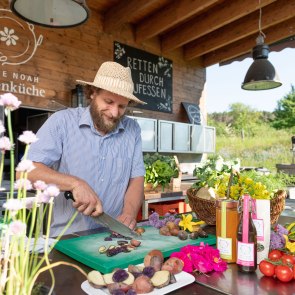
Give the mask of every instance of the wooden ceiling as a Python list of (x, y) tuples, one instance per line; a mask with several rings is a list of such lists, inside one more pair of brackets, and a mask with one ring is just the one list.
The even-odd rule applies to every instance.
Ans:
[(294, 41), (295, 31), (295, 0), (167, 0), (87, 0), (87, 6), (101, 15), (104, 21), (103, 26), (105, 32), (112, 33), (122, 26), (127, 24), (132, 26), (134, 34), (134, 41), (139, 44), (156, 37), (160, 42), (163, 56), (173, 50), (181, 48), (185, 60), (189, 61), (198, 58), (204, 67), (219, 63), (224, 63), (250, 53), (255, 44), (259, 31), (259, 18), (261, 6), (261, 29), (266, 36), (265, 43), (269, 45), (278, 43), (285, 44), (280, 48), (289, 46)]

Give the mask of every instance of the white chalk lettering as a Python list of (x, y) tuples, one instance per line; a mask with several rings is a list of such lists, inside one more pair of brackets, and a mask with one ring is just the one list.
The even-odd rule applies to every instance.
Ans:
[(158, 74), (158, 64), (155, 64), (149, 61), (139, 59), (130, 57), (127, 57), (127, 65), (133, 70), (135, 70), (143, 72), (147, 72), (153, 74)]
[(36, 85), (27, 86), (24, 84), (23, 83), (17, 84), (12, 81), (8, 82), (10, 83), (0, 83), (0, 91), (6, 92), (10, 92), (12, 93), (29, 95), (41, 97), (45, 97), (45, 93), (46, 93), (44, 89), (40, 89), (35, 86)]
[(136, 94), (140, 94), (147, 95), (147, 96), (159, 98), (166, 99), (166, 89), (164, 89), (160, 87), (148, 85), (136, 83), (135, 86), (134, 93)]

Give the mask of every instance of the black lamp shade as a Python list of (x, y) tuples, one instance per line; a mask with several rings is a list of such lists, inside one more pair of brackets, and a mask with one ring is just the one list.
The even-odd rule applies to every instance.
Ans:
[(61, 28), (65, 28), (77, 26), (83, 23), (88, 19), (89, 15), (89, 10), (86, 4), (85, 0), (10, 0), (10, 9), (19, 17), (30, 23), (47, 27)]
[(269, 47), (265, 44), (261, 44), (253, 47), (253, 56), (254, 60), (247, 72), (244, 81), (242, 85), (242, 89), (247, 90), (264, 90), (276, 88), (283, 84), (279, 81), (279, 78), (274, 67), (268, 60)]

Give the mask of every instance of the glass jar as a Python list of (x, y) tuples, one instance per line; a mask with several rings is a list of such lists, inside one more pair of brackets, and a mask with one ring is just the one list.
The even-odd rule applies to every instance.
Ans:
[(216, 201), (216, 228), (217, 248), (220, 252), (220, 257), (228, 263), (235, 263), (237, 258), (237, 250), (236, 245), (237, 241), (237, 230), (239, 222), (239, 218), (238, 207), (239, 202), (234, 200), (225, 199), (221, 199)]

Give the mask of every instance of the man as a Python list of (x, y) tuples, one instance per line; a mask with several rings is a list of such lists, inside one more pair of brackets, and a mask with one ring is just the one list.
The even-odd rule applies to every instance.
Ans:
[(54, 201), (54, 209), (51, 227), (51, 237), (59, 234), (75, 211), (77, 210), (81, 213), (77, 217), (67, 233), (99, 227), (89, 216), (97, 216), (104, 211), (131, 228), (135, 227), (137, 213), (141, 206), (143, 199), (144, 168), (141, 143), (140, 127), (134, 120), (124, 116), (126, 110), (129, 104), (145, 104), (133, 95), (133, 83), (130, 69), (114, 62), (105, 62), (100, 67), (93, 82), (77, 81), (85, 86), (86, 97), (90, 100), (88, 108), (71, 108), (54, 113), (37, 132), (38, 141), (31, 145), (27, 158), (33, 161), (36, 168), (29, 173), (29, 178), (32, 182), (40, 180), (57, 185), (63, 191), (72, 191), (75, 203), (60, 196)]

